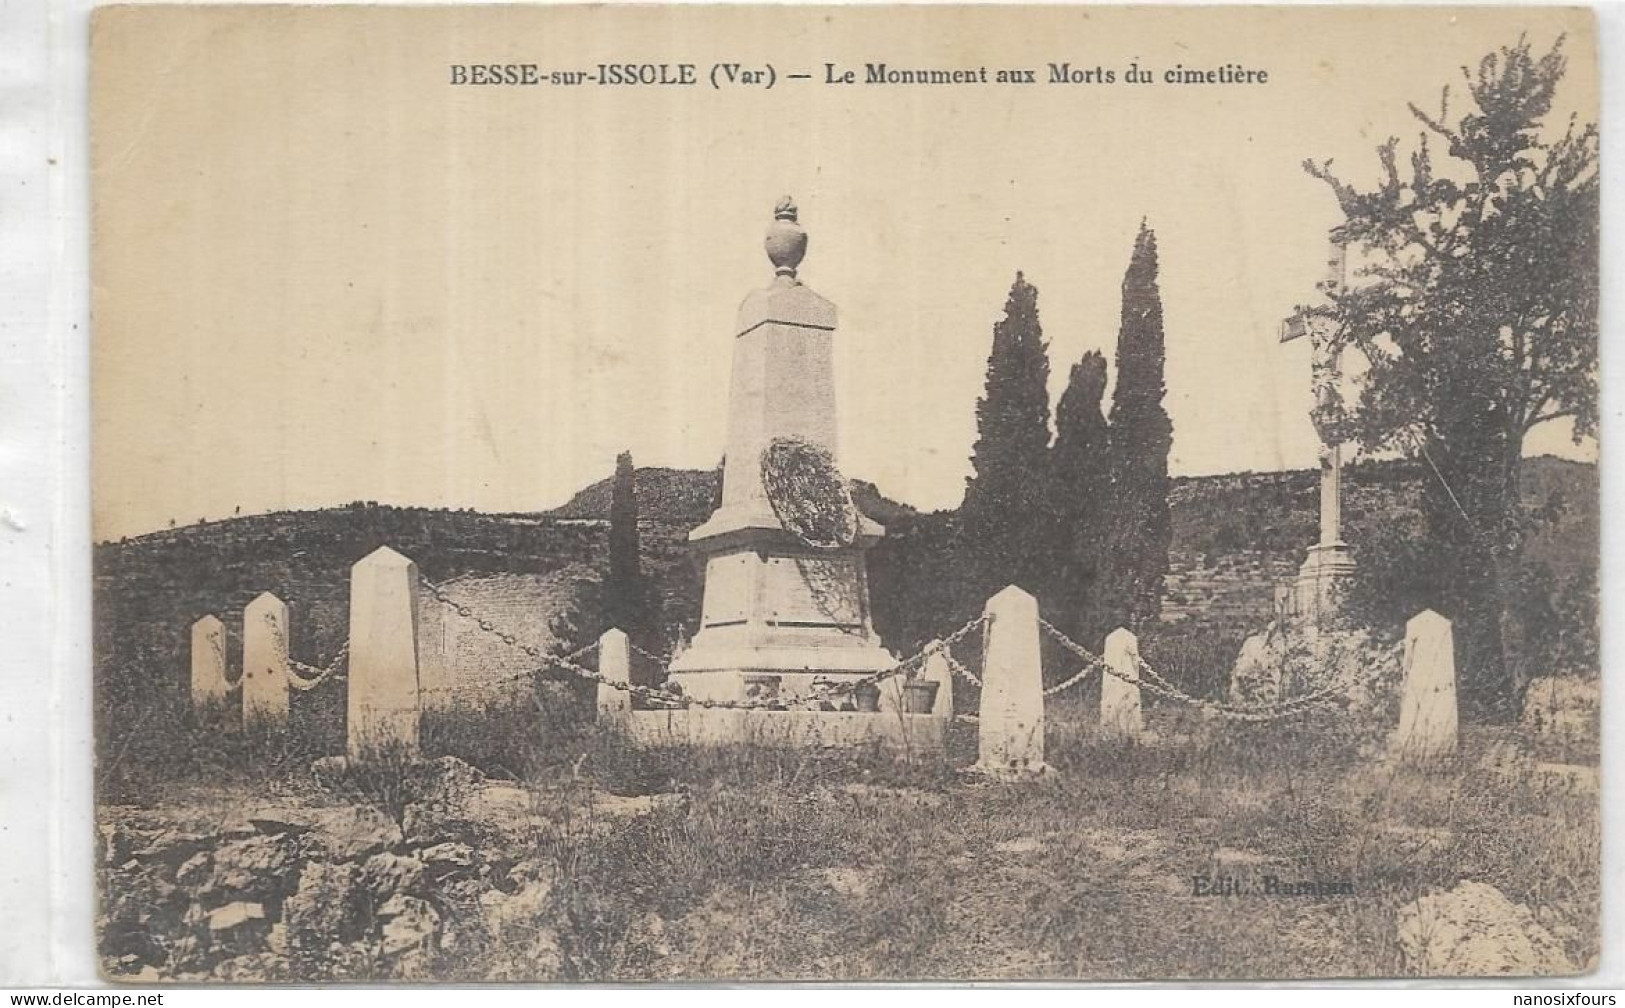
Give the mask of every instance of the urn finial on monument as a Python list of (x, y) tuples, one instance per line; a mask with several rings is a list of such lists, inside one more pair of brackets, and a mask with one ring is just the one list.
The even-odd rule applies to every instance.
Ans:
[(775, 269), (776, 275), (794, 280), (799, 265), (805, 256), (808, 240), (807, 231), (798, 223), (798, 209), (792, 197), (786, 195), (779, 200), (775, 208), (774, 220), (769, 226), (764, 243), (767, 254)]

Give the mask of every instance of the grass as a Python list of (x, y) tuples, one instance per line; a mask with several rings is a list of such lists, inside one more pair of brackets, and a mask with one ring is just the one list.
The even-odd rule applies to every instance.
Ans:
[[(1481, 879), (1531, 907), (1580, 964), (1597, 954), (1598, 841), (1595, 794), (1570, 792), (1553, 780), (1479, 770), (1477, 757), (1506, 740), (1494, 731), (1469, 733), (1460, 759), (1426, 770), (1359, 762), (1290, 728), (1207, 735), (1156, 748), (1107, 744), (1075, 731), (1050, 747), (1060, 777), (1018, 786), (969, 784), (953, 771), (965, 758), (902, 765), (815, 753), (751, 749), (638, 751), (604, 741), (583, 755), (574, 812), (590, 815), (592, 789), (627, 790), (626, 779), (662, 781), (685, 798), (609, 831), (561, 831), (545, 853), (557, 866), (553, 895), (564, 960), (560, 978), (573, 980), (816, 979), (1263, 978), (1403, 975), (1408, 968), (1395, 941), (1395, 911), (1431, 889)], [(1266, 872), (1288, 880), (1352, 881), (1356, 895), (1335, 897), (1198, 897), (1190, 876), (1227, 872), (1257, 882)], [(462, 961), (461, 978), (482, 976), (479, 957)]]
[[(466, 932), (435, 966), (444, 979), (684, 980), (1276, 978), (1403, 975), (1409, 968), (1396, 942), (1395, 911), (1427, 892), (1469, 879), (1487, 882), (1530, 908), (1580, 965), (1598, 954), (1599, 835), (1597, 794), (1563, 779), (1490, 759), (1518, 742), (1514, 729), (1466, 728), (1458, 757), (1421, 770), (1359, 758), (1315, 722), (1215, 726), (1160, 707), (1147, 713), (1162, 742), (1131, 746), (1096, 738), (1085, 706), (1051, 704), (1048, 759), (1059, 775), (1019, 785), (982, 784), (957, 772), (974, 761), (975, 727), (956, 727), (947, 754), (901, 763), (872, 754), (758, 748), (640, 749), (595, 726), (510, 711), (496, 733), (485, 716), (467, 712), (424, 725), (427, 755), (462, 745), (464, 757), (526, 786), (545, 825), (512, 850), (484, 852), (487, 859), (527, 865), (547, 878), (547, 897), (530, 919)], [(142, 805), (197, 807), (249, 789), (309, 790), (294, 764), (308, 755), (293, 738), (256, 762), (235, 749), (186, 746), (193, 768), (201, 750), (210, 777), (164, 767), (123, 787), (148, 790)], [(1354, 895), (1321, 897), (1195, 896), (1192, 876), (1231, 876), (1256, 885), (1267, 873), (1286, 880), (1352, 881)], [(666, 796), (644, 814), (613, 817), (604, 810), (621, 796)]]

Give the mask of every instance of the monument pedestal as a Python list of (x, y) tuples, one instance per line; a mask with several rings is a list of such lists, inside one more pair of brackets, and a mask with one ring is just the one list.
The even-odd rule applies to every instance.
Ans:
[(1357, 571), (1351, 548), (1345, 543), (1338, 541), (1311, 546), (1295, 580), (1293, 592), (1294, 612), (1304, 626), (1333, 629), (1341, 627), (1346, 620), (1348, 599)]
[(781, 530), (762, 530), (757, 534), (697, 544), (708, 551), (701, 629), (690, 646), (671, 662), (672, 679), (690, 697), (715, 700), (740, 700), (806, 696), (818, 677), (834, 681), (863, 676), (892, 667), (896, 660), (881, 647), (870, 625), (863, 553), (868, 544), (829, 551), (812, 551)]
[(672, 679), (687, 695), (698, 699), (735, 701), (807, 696), (819, 677), (833, 681), (864, 676), (891, 667), (896, 661), (881, 647), (870, 620), (864, 552), (883, 532), (878, 525), (860, 517), (859, 535), (850, 547), (814, 551), (784, 529), (770, 510), (722, 509), (689, 537), (705, 558), (705, 584), (700, 633), (671, 664)]
[(1352, 548), (1342, 539), (1341, 502), (1342, 453), (1340, 446), (1333, 444), (1323, 449), (1319, 493), (1320, 521), (1320, 542), (1309, 548), (1293, 589), (1293, 608), (1299, 624), (1308, 629), (1341, 629), (1347, 626), (1347, 601), (1357, 572)]

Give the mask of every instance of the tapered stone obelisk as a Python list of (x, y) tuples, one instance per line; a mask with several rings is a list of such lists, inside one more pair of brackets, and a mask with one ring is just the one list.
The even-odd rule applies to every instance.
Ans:
[(348, 679), (346, 710), (348, 757), (357, 760), (389, 756), (417, 756), (419, 749), (421, 719), (417, 589), (419, 574), (414, 562), (389, 547), (380, 547), (351, 566)]
[(975, 767), (982, 772), (1001, 777), (1045, 773), (1045, 716), (1042, 677), (1042, 653), (1037, 599), (1013, 584), (1000, 591), (989, 600), (984, 611), (988, 620), (983, 665), (983, 680), (978, 730), (979, 759)]
[(808, 243), (794, 203), (786, 196), (778, 205), (764, 245), (775, 272), (771, 285), (750, 294), (740, 307), (734, 338), (729, 423), (721, 506), (689, 538), (706, 563), (701, 626), (690, 647), (671, 663), (673, 678), (689, 696), (705, 699), (743, 700), (745, 676), (778, 675), (780, 696), (804, 695), (818, 676), (837, 681), (890, 667), (895, 660), (881, 647), (870, 617), (864, 553), (885, 531), (860, 513), (855, 541), (835, 549), (812, 549), (784, 527), (771, 505), (761, 471), (762, 454), (777, 438), (793, 438), (835, 454), (837, 435), (833, 361), (836, 309), (796, 277)]
[(273, 731), (286, 728), (290, 710), (288, 644), (289, 611), (287, 604), (271, 593), (263, 592), (244, 608), (243, 625), (242, 701), (244, 725)]
[(1390, 739), (1390, 751), (1401, 758), (1425, 761), (1452, 753), (1457, 748), (1458, 726), (1453, 631), (1450, 621), (1433, 610), (1425, 610), (1407, 622), (1404, 650), (1404, 671), (1399, 722)]
[(1125, 628), (1118, 628), (1106, 637), (1104, 650), (1100, 707), (1100, 727), (1103, 735), (1128, 740), (1138, 739), (1144, 733), (1140, 691), (1141, 665), (1137, 636)]
[(226, 632), (223, 622), (211, 613), (195, 621), (191, 629), (190, 642), (190, 658), (191, 668), (190, 685), (191, 705), (194, 710), (204, 710), (224, 704), (232, 686), (226, 678)]

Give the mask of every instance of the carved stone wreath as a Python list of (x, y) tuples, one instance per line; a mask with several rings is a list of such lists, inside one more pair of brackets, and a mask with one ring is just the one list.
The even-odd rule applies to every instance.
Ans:
[(782, 437), (774, 439), (761, 455), (761, 475), (771, 508), (783, 527), (812, 549), (827, 550), (851, 546), (858, 534), (858, 514), (847, 485), (840, 475), (828, 450), (798, 438)]

